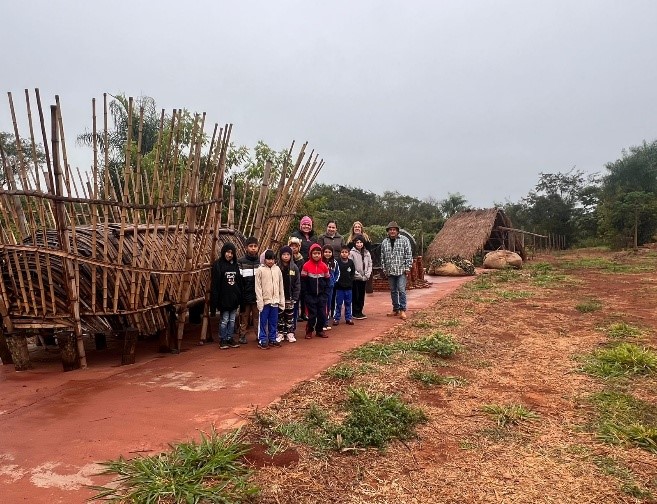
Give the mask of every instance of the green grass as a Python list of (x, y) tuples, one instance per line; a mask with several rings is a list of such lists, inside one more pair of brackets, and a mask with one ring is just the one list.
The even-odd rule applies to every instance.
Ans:
[(589, 355), (584, 357), (584, 364), (582, 369), (585, 373), (602, 378), (612, 378), (624, 376), (640, 375), (651, 374), (657, 372), (657, 354), (649, 349), (639, 347), (633, 344), (627, 343), (620, 343), (611, 347), (597, 350)]
[(336, 429), (335, 425), (330, 421), (328, 413), (316, 405), (312, 404), (301, 421), (283, 423), (285, 422), (278, 423), (273, 426), (273, 430), (279, 434), (286, 437), (297, 444), (303, 444), (324, 451), (329, 449), (334, 446), (334, 438), (333, 434)]
[(590, 299), (582, 302), (576, 305), (575, 308), (578, 311), (582, 313), (589, 313), (594, 312), (600, 310), (603, 306), (602, 302), (596, 299)]
[(445, 385), (454, 388), (462, 386), (466, 384), (468, 381), (461, 377), (449, 376), (445, 376), (429, 371), (413, 370), (409, 372), (409, 377), (425, 386), (430, 386)]
[(639, 328), (631, 325), (624, 322), (619, 322), (617, 323), (610, 323), (607, 327), (603, 328), (604, 333), (610, 338), (619, 339), (631, 338), (642, 335), (643, 331)]
[(604, 273), (614, 273), (629, 274), (646, 272), (654, 270), (654, 266), (647, 264), (630, 264), (618, 262), (603, 258), (580, 258), (582, 259), (564, 261), (559, 265), (564, 268), (572, 270), (581, 269), (594, 269), (599, 270)]
[(511, 268), (501, 270), (497, 271), (491, 274), (492, 280), (497, 283), (505, 283), (516, 282), (522, 280), (521, 274), (518, 270)]
[(553, 266), (548, 263), (542, 262), (530, 264), (526, 268), (528, 271), (531, 279), (534, 284), (541, 287), (547, 287), (566, 282), (569, 278), (565, 275), (557, 272)]
[(214, 430), (208, 435), (202, 434), (199, 442), (191, 441), (170, 446), (171, 451), (148, 457), (139, 457), (129, 460), (121, 457), (117, 460), (103, 463), (105, 469), (102, 474), (114, 474), (119, 476), (106, 487), (91, 487), (99, 493), (90, 500), (140, 504), (165, 502), (180, 503), (226, 503), (239, 502), (257, 494), (259, 489), (249, 483), (250, 471), (242, 460), (247, 450), (247, 445), (242, 442), (239, 431), (220, 436)]
[(440, 332), (436, 332), (430, 336), (412, 341), (400, 341), (388, 343), (382, 343), (374, 342), (368, 343), (349, 352), (348, 357), (368, 363), (389, 364), (398, 356), (403, 354), (414, 353), (424, 354), (434, 357), (449, 357), (456, 353), (459, 349), (459, 345), (451, 337)]
[(512, 291), (502, 290), (497, 293), (501, 299), (510, 300), (525, 299), (533, 296), (532, 292), (525, 291)]
[(415, 436), (415, 429), (417, 425), (426, 421), (427, 417), (421, 409), (406, 404), (396, 395), (372, 394), (363, 389), (350, 389), (346, 407), (347, 415), (336, 434), (336, 445), (338, 449), (364, 447), (362, 448), (372, 447), (383, 449), (394, 439), (403, 440), (410, 439)]
[(525, 421), (529, 421), (537, 419), (539, 415), (524, 406), (516, 404), (504, 405), (490, 404), (492, 405), (484, 405), (481, 410), (494, 417), (499, 428), (518, 424)]
[(608, 443), (615, 444), (625, 444), (635, 446), (657, 454), (657, 406), (637, 399), (631, 395), (614, 391), (604, 391), (590, 396), (590, 402), (594, 405), (596, 416), (592, 424), (598, 438)]
[(461, 321), (457, 319), (449, 319), (441, 322), (442, 327), (457, 327), (461, 325)]
[(640, 499), (652, 499), (652, 495), (650, 491), (638, 485), (632, 472), (627, 468), (620, 464), (611, 457), (603, 456), (594, 456), (592, 459), (594, 464), (605, 474), (614, 477), (619, 481), (622, 492), (632, 497)]
[(345, 364), (339, 364), (332, 367), (327, 370), (327, 375), (333, 378), (341, 380), (346, 380), (352, 378), (358, 374), (357, 370), (353, 367)]

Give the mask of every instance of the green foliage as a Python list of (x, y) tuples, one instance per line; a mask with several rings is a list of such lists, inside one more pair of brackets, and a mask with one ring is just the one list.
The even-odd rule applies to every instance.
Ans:
[(616, 323), (612, 323), (607, 326), (603, 330), (607, 336), (611, 338), (618, 339), (632, 338), (638, 336), (642, 335), (642, 330), (625, 322), (620, 322)]
[(597, 455), (592, 458), (593, 462), (604, 474), (615, 477), (620, 482), (622, 491), (630, 496), (641, 499), (652, 499), (652, 494), (648, 490), (639, 486), (636, 482), (633, 474), (628, 468), (620, 464), (611, 457)]
[(382, 364), (389, 364), (396, 355), (412, 352), (413, 353), (427, 354), (432, 357), (450, 357), (459, 350), (459, 345), (455, 342), (451, 336), (436, 332), (433, 335), (409, 342), (400, 341), (385, 344), (374, 342), (368, 343), (349, 352), (348, 357), (366, 362), (372, 362)]
[(426, 421), (426, 416), (421, 409), (406, 405), (397, 395), (371, 394), (363, 389), (348, 389), (349, 398), (346, 405), (347, 415), (336, 435), (338, 448), (351, 447), (375, 447), (383, 450), (393, 439), (406, 440), (415, 436), (415, 427), (419, 424)]
[(381, 364), (386, 364), (390, 363), (393, 357), (397, 354), (402, 351), (402, 346), (398, 343), (386, 343), (371, 342), (354, 349), (347, 354), (350, 357), (365, 362), (369, 362)]
[(33, 169), (35, 161), (40, 168), (46, 161), (42, 144), (36, 143), (32, 145), (31, 141), (21, 138), (18, 146), (13, 133), (0, 132), (0, 148), (2, 152), (0, 159), (0, 185), (5, 184), (6, 178), (5, 168), (2, 168), (4, 162), (14, 175), (18, 173), (22, 162), (27, 169)]
[(531, 264), (527, 267), (530, 277), (535, 284), (542, 287), (546, 287), (561, 283), (566, 280), (566, 276), (562, 274), (557, 273), (553, 267), (548, 263), (539, 262)]
[(505, 405), (490, 404), (492, 405), (484, 405), (481, 410), (494, 417), (499, 428), (500, 427), (506, 427), (510, 425), (515, 425), (521, 422), (534, 420), (538, 418), (539, 415), (522, 405), (515, 404)]
[(450, 357), (456, 353), (459, 349), (459, 345), (455, 342), (451, 336), (437, 332), (430, 336), (422, 338), (418, 340), (413, 341), (402, 346), (405, 350), (410, 351), (428, 354), (433, 357)]
[(575, 309), (581, 313), (589, 313), (597, 311), (603, 308), (602, 302), (596, 299), (590, 299), (582, 302), (576, 305)]
[(657, 454), (657, 406), (637, 399), (631, 395), (613, 391), (604, 391), (593, 395), (589, 398), (596, 410), (596, 418), (592, 425), (600, 439), (611, 444), (627, 444), (639, 447)]
[(452, 376), (443, 376), (430, 371), (416, 370), (411, 370), (409, 373), (409, 377), (425, 386), (441, 385), (445, 385), (453, 388), (465, 385), (467, 382), (464, 378)]
[(650, 374), (657, 372), (657, 354), (651, 350), (627, 343), (621, 343), (611, 347), (597, 350), (584, 359), (584, 363), (582, 370), (588, 374), (604, 378), (610, 378), (624, 376)]
[(171, 445), (171, 451), (150, 457), (139, 457), (129, 460), (122, 458), (102, 464), (106, 467), (104, 474), (117, 474), (118, 478), (107, 487), (92, 487), (100, 493), (92, 499), (124, 503), (146, 503), (167, 502), (184, 504), (191, 503), (229, 503), (241, 501), (256, 494), (259, 490), (249, 483), (250, 471), (241, 460), (248, 449), (241, 439), (238, 431), (220, 437), (213, 429), (209, 436), (202, 434), (200, 442), (190, 442)]

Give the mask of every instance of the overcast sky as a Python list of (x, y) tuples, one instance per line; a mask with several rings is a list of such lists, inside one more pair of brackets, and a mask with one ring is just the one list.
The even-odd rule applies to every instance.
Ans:
[[(73, 149), (73, 137), (91, 127), (91, 98), (102, 100), (102, 92), (152, 96), (162, 109), (184, 108), (207, 113), (210, 122), (233, 123), (233, 141), (253, 147), (260, 138), (278, 150), (307, 140), (326, 162), (318, 181), (354, 186), (380, 194), (389, 189), (420, 198), (444, 199), (448, 193), (461, 192), (472, 206), (485, 207), (506, 200), (517, 201), (535, 186), (540, 172), (564, 172), (574, 167), (589, 173), (604, 171), (604, 164), (620, 157), (623, 148), (657, 139), (657, 0), (481, 1), (345, 0), (179, 1), (4, 1), (1, 9), (2, 91), (11, 91), (18, 102), (25, 88), (39, 88), (47, 106), (60, 94), (69, 149)], [(6, 98), (0, 101), (0, 131), (12, 130)]]

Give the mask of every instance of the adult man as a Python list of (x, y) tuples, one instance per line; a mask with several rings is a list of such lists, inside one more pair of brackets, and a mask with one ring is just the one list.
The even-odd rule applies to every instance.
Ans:
[(407, 279), (406, 274), (412, 268), (412, 251), (410, 241), (404, 236), (399, 234), (399, 226), (395, 221), (391, 221), (386, 228), (388, 235), (383, 241), (381, 245), (381, 260), (383, 272), (388, 278), (390, 287), (393, 310), (388, 316), (399, 316), (402, 320), (406, 320), (407, 301), (406, 298), (406, 283)]

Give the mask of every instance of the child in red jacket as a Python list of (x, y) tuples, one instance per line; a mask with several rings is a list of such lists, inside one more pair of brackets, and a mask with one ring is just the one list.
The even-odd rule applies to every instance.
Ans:
[(314, 330), (317, 337), (328, 338), (323, 329), (326, 325), (326, 318), (325, 311), (327, 304), (330, 275), (329, 268), (322, 259), (322, 249), (320, 245), (316, 244), (312, 244), (309, 251), (310, 258), (304, 265), (301, 272), (301, 278), (303, 285), (302, 291), (304, 294), (308, 320), (305, 337), (307, 339), (311, 339)]

